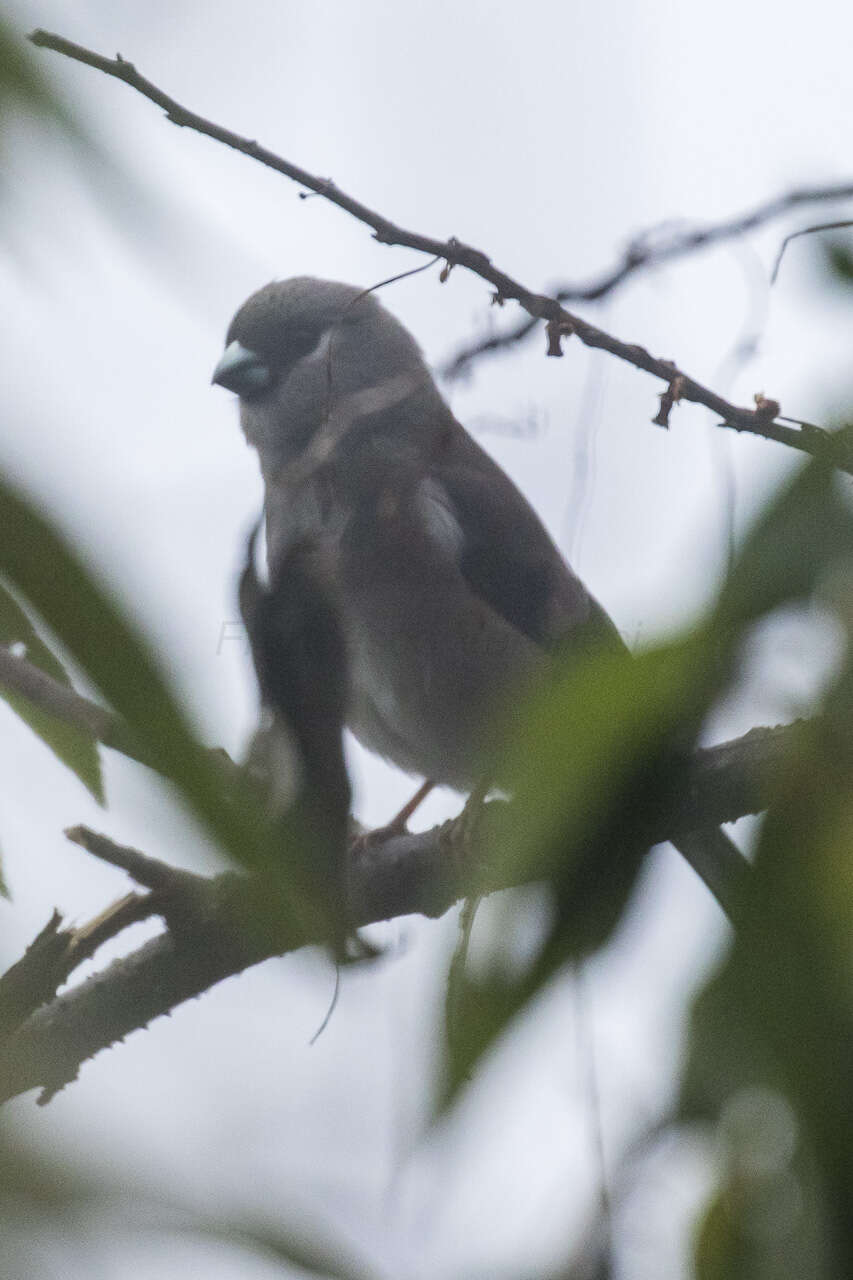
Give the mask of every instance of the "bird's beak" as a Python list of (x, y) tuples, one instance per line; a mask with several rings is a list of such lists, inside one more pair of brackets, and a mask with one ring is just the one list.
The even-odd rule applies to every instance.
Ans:
[(227, 346), (213, 373), (212, 382), (234, 392), (239, 396), (247, 398), (264, 390), (272, 384), (273, 379), (271, 371), (259, 355), (235, 340)]

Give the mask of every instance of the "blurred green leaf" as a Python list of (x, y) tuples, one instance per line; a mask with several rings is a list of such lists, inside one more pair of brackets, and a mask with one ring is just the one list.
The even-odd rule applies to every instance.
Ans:
[(274, 1226), (254, 1221), (207, 1221), (197, 1218), (186, 1228), (187, 1232), (237, 1246), (274, 1259), (289, 1267), (297, 1267), (309, 1275), (331, 1280), (376, 1280), (378, 1272), (356, 1257), (352, 1246), (336, 1238), (328, 1224), (310, 1230), (304, 1225), (297, 1226), (278, 1223)]
[[(747, 538), (715, 607), (695, 632), (630, 659), (614, 653), (590, 652), (565, 662), (514, 717), (509, 749), (493, 772), (513, 798), (496, 829), (485, 831), (484, 844), (501, 884), (545, 879), (552, 887), (554, 912), (533, 958), (521, 967), (512, 957), (512, 927), (505, 918), (488, 941), (486, 961), (456, 984), (441, 1109), (451, 1104), (481, 1058), (511, 1022), (566, 963), (581, 958), (608, 942), (629, 900), (648, 843), (634, 837), (678, 782), (679, 747), (688, 746), (733, 673), (734, 660), (756, 620), (788, 602), (808, 597), (842, 565), (853, 563), (853, 514), (845, 484), (830, 468), (814, 463), (803, 468), (762, 515)], [(720, 1020), (728, 1025), (730, 1052), (741, 1051), (726, 1003)], [(750, 1059), (754, 1045), (741, 1050)]]
[(299, 859), (288, 857), (288, 843), (309, 838), (298, 818), (272, 826), (254, 785), (239, 770), (229, 770), (198, 740), (139, 633), (49, 522), (21, 495), (0, 480), (0, 570), (59, 639), (73, 659), (133, 731), (147, 761), (174, 784), (207, 831), (240, 864), (266, 872), (266, 891), (253, 913), (258, 929), (291, 921), (298, 930), (312, 929), (325, 916), (321, 905), (312, 899), (304, 878), (298, 876)]
[(4, 20), (0, 18), (0, 120), (13, 111), (45, 117), (75, 132), (68, 112), (49, 84), (38, 61), (25, 43), (22, 34), (16, 31)]
[(495, 773), (514, 798), (503, 827), (504, 837), (498, 853), (523, 880), (546, 875), (570, 881), (587, 870), (577, 860), (591, 840), (614, 826), (614, 812), (620, 824), (649, 799), (646, 790), (661, 752), (666, 752), (676, 738), (690, 741), (715, 687), (712, 654), (703, 636), (689, 636), (633, 657), (618, 652), (596, 651), (573, 657), (556, 666), (553, 678), (544, 681), (515, 720), (512, 736)]
[(71, 656), (131, 730), (146, 762), (174, 783), (191, 810), (222, 849), (238, 863), (260, 874), (249, 905), (247, 897), (244, 925), (274, 945), (291, 947), (304, 939), (313, 941), (333, 937), (335, 903), (327, 883), (318, 880), (312, 842), (322, 839), (297, 806), (273, 820), (257, 781), (202, 745), (159, 670), (146, 642), (55, 529), (25, 498), (0, 479), (0, 570), (61, 642)]
[(698, 1280), (826, 1280), (828, 1273), (822, 1226), (814, 1185), (809, 1175), (808, 1162), (789, 1152), (768, 1146), (766, 1128), (775, 1108), (771, 1097), (764, 1099), (765, 1112), (762, 1118), (760, 1094), (742, 1095), (734, 1101), (746, 1110), (754, 1103), (755, 1115), (742, 1126), (740, 1135), (725, 1135), (721, 1177), (704, 1210), (695, 1233), (694, 1246), (695, 1274)]
[[(787, 1096), (804, 1126), (818, 1173), (834, 1261), (826, 1276), (849, 1276), (853, 1267), (853, 1114), (850, 1107), (850, 1074), (853, 1055), (853, 753), (850, 730), (853, 699), (836, 687), (827, 719), (804, 732), (803, 749), (780, 784), (779, 799), (764, 823), (744, 916), (728, 957), (695, 1004), (683, 1094), (685, 1113), (720, 1114), (743, 1088), (765, 1087)], [(836, 717), (843, 706), (843, 725)]]
[(815, 1175), (791, 1167), (774, 1184), (783, 1204), (794, 1198), (798, 1207), (797, 1232), (790, 1244), (809, 1236), (812, 1260), (800, 1258), (799, 1270), (772, 1271), (771, 1237), (756, 1242), (751, 1226), (754, 1203), (727, 1201), (729, 1236), (751, 1235), (763, 1261), (745, 1275), (819, 1275), (825, 1280), (841, 1280), (853, 1273), (853, 1113), (850, 1106), (850, 1076), (853, 1057), (853, 672), (848, 665), (827, 695), (823, 716), (802, 729), (799, 748), (778, 780), (778, 798), (764, 821), (743, 916), (729, 954), (694, 1004), (681, 1106), (685, 1116), (725, 1117), (743, 1094), (788, 1099)]
[[(97, 166), (102, 164), (100, 152), (73, 112), (53, 86), (46, 72), (44, 60), (32, 51), (26, 42), (25, 35), (0, 16), (0, 149), (5, 144), (11, 121), (17, 118), (30, 122), (38, 121), (41, 126), (57, 131), (80, 152), (89, 163)], [(4, 173), (0, 170), (0, 192), (3, 188)]]
[(833, 280), (849, 287), (853, 282), (853, 250), (849, 236), (844, 239), (834, 238), (824, 243), (822, 247), (826, 265)]
[(20, 1257), (34, 1264), (25, 1274), (43, 1276), (42, 1242), (54, 1239), (57, 1228), (69, 1242), (136, 1237), (140, 1233), (170, 1238), (178, 1234), (208, 1239), (270, 1258), (289, 1268), (296, 1267), (310, 1275), (338, 1280), (376, 1280), (377, 1272), (357, 1256), (356, 1250), (324, 1221), (270, 1224), (249, 1218), (231, 1219), (225, 1213), (213, 1219), (188, 1208), (176, 1199), (153, 1194), (143, 1182), (136, 1182), (132, 1169), (120, 1184), (76, 1160), (56, 1158), (37, 1150), (23, 1132), (15, 1135), (0, 1132), (0, 1275), (18, 1278)]
[(0, 482), (0, 568), (53, 631), (112, 706), (128, 721), (158, 769), (177, 783), (203, 819), (233, 843), (237, 839), (236, 818), (219, 796), (221, 782), (164, 682), (140, 636), (44, 517), (8, 486)]
[(740, 631), (749, 623), (784, 604), (810, 596), (837, 565), (848, 569), (853, 560), (853, 513), (850, 478), (821, 463), (813, 462), (803, 466), (757, 521), (743, 545), (720, 596), (713, 627), (721, 635), (733, 628)]
[[(742, 1155), (728, 1161), (720, 1187), (706, 1213), (696, 1246), (699, 1276), (814, 1277), (839, 1280), (853, 1272), (853, 1116), (849, 1102), (853, 1031), (853, 674), (848, 655), (817, 719), (803, 726), (775, 781), (776, 798), (764, 821), (738, 929), (728, 955), (694, 1003), (680, 1108), (685, 1118), (717, 1122), (724, 1132), (732, 1113), (757, 1098), (740, 1144), (741, 1153), (774, 1149), (766, 1138), (768, 1117), (789, 1105), (795, 1137), (785, 1160), (750, 1173)], [(853, 557), (853, 528), (848, 481), (816, 463), (804, 468), (756, 524), (722, 593), (719, 613), (725, 627), (735, 628), (790, 601), (835, 586), (841, 621), (850, 622), (848, 581)]]
[[(0, 695), (61, 760), (71, 769), (100, 803), (104, 803), (103, 783), (97, 746), (88, 735), (35, 706), (25, 698), (0, 686)], [(21, 646), (21, 656), (66, 686), (71, 687), (71, 681), (61, 662), (39, 636), (26, 614), (8, 590), (0, 582), (0, 642), (8, 647)]]
[(705, 636), (689, 636), (632, 658), (617, 652), (589, 652), (562, 664), (516, 715), (513, 738), (495, 773), (513, 797), (495, 828), (481, 834), (500, 882), (544, 880), (551, 885), (554, 913), (533, 959), (521, 968), (511, 960), (512, 931), (505, 920), (494, 930), (486, 963), (456, 982), (441, 1111), (452, 1103), (481, 1058), (512, 1020), (569, 961), (579, 960), (607, 942), (623, 914), (650, 842), (635, 834), (672, 784), (678, 742), (690, 741), (719, 686), (721, 668)]

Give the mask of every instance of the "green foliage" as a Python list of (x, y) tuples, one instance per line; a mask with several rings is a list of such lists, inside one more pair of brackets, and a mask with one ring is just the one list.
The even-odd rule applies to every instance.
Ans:
[[(578, 960), (606, 943), (621, 919), (648, 843), (627, 836), (644, 828), (644, 817), (665, 807), (667, 788), (678, 787), (678, 744), (687, 745), (737, 670), (737, 658), (757, 621), (783, 606), (834, 590), (853, 564), (853, 510), (839, 476), (815, 462), (803, 468), (754, 526), (709, 617), (685, 635), (631, 659), (596, 652), (570, 660), (517, 717), (499, 775), (515, 798), (500, 826), (485, 833), (490, 861), (496, 846), (499, 883), (546, 880), (552, 889), (553, 913), (533, 957), (521, 967), (512, 955), (512, 932), (503, 918), (484, 943), (486, 958), (456, 986), (441, 1107), (449, 1105), (501, 1034), (568, 962)], [(771, 1048), (755, 1027), (775, 1007), (782, 1022), (800, 978), (805, 1018), (819, 954), (794, 955), (786, 967), (780, 937), (790, 937), (808, 899), (799, 882), (805, 877), (816, 892), (822, 854), (812, 844), (822, 826), (817, 815), (826, 800), (823, 754), (806, 737), (786, 776), (778, 778), (781, 817), (767, 824), (749, 897), (749, 911), (735, 944), (757, 964), (759, 942), (764, 948), (763, 982), (778, 974), (772, 994), (765, 984), (757, 1007), (735, 983), (715, 1005), (711, 989), (704, 998), (710, 1011), (694, 1028), (693, 1073), (734, 1056), (739, 1084), (767, 1080), (763, 1062)], [(841, 884), (853, 882), (846, 829), (833, 829), (831, 844), (819, 846), (830, 861), (811, 920), (799, 927), (823, 955), (822, 966), (848, 984), (853, 961), (842, 953), (841, 939), (853, 936), (853, 921), (838, 905)], [(850, 773), (836, 749), (835, 769), (840, 804)], [(716, 1114), (725, 1099), (706, 1092), (696, 1114)], [(796, 851), (796, 861), (788, 868), (787, 907), (775, 879)], [(833, 934), (821, 914), (832, 900), (841, 918)], [(843, 707), (852, 705), (838, 690), (833, 704), (840, 734)], [(822, 1027), (820, 1001), (811, 1000), (811, 1011)], [(731, 1032), (742, 1019), (748, 1044)], [(808, 1051), (817, 1057), (817, 1029)], [(828, 734), (828, 718), (814, 732)], [(834, 935), (836, 952), (824, 954)]]
[(744, 629), (755, 620), (788, 603), (809, 598), (835, 577), (835, 570), (848, 568), (853, 551), (853, 508), (851, 504), (849, 479), (818, 461), (805, 466), (759, 518), (739, 554), (721, 594), (712, 625), (721, 633)]
[[(723, 1131), (735, 1112), (741, 1117), (736, 1154), (729, 1159), (697, 1240), (697, 1272), (702, 1276), (845, 1277), (853, 1267), (853, 1114), (850, 1107), (850, 1065), (853, 1060), (853, 802), (850, 781), (853, 776), (853, 671), (848, 658), (828, 691), (822, 716), (804, 727), (776, 784), (776, 798), (763, 825), (742, 918), (726, 958), (694, 1004), (681, 1104), (684, 1117), (717, 1122)], [(844, 618), (846, 592), (837, 587), (849, 579), (853, 545), (850, 505), (837, 478), (812, 467), (805, 472), (757, 526), (724, 597), (728, 608), (749, 613), (748, 599), (767, 607), (832, 588)], [(761, 1169), (744, 1172), (744, 1152), (769, 1151)], [(777, 1120), (788, 1113), (787, 1130)], [(776, 1127), (776, 1145), (766, 1135)]]
[[(0, 16), (0, 150), (7, 139), (10, 123), (17, 118), (37, 123), (42, 129), (56, 132), (75, 147), (88, 164), (100, 166), (104, 163), (87, 133), (51, 83), (45, 72), (44, 60), (33, 54), (20, 32)], [(0, 170), (0, 196), (6, 195), (3, 170)]]
[(289, 1270), (297, 1267), (301, 1274), (331, 1280), (372, 1280), (378, 1274), (329, 1223), (314, 1223), (310, 1228), (301, 1222), (265, 1222), (248, 1218), (231, 1219), (226, 1215), (211, 1216), (153, 1195), (130, 1177), (120, 1187), (46, 1153), (35, 1154), (22, 1139), (0, 1128), (0, 1274), (20, 1280), (45, 1276), (45, 1261), (39, 1238), (77, 1247), (90, 1246), (93, 1232), (130, 1240), (138, 1232), (168, 1238), (181, 1234), (232, 1246), (237, 1250), (273, 1260)]
[(495, 770), (514, 798), (496, 825), (489, 823), (481, 834), (499, 884), (544, 880), (551, 885), (554, 912), (534, 959), (520, 970), (509, 958), (513, 931), (498, 927), (490, 941), (490, 955), (476, 973), (460, 979), (455, 996), (442, 1107), (448, 1106), (497, 1037), (566, 963), (577, 961), (605, 944), (618, 924), (634, 887), (648, 843), (633, 835), (644, 816), (658, 806), (675, 758), (674, 745), (698, 724), (718, 686), (718, 662), (706, 636), (699, 634), (653, 649), (633, 659), (616, 652), (593, 652), (568, 661), (535, 693), (517, 720), (508, 749)]
[(849, 288), (853, 281), (853, 251), (850, 246), (850, 237), (842, 238), (834, 238), (828, 241), (823, 247), (824, 259), (830, 277), (837, 283)]
[[(71, 769), (100, 803), (104, 802), (103, 784), (98, 750), (90, 735), (69, 725), (35, 706), (25, 697), (0, 687), (0, 695), (46, 744), (62, 762)], [(20, 646), (21, 656), (62, 684), (71, 687), (71, 682), (62, 663), (38, 634), (24, 611), (8, 590), (0, 584), (0, 643), (9, 647)]]
[(66, 129), (75, 130), (69, 114), (44, 75), (42, 61), (36, 59), (15, 30), (6, 22), (0, 19), (0, 119), (5, 120), (16, 113), (23, 113), (57, 123)]
[(289, 1269), (295, 1266), (302, 1273), (320, 1280), (375, 1280), (380, 1273), (361, 1258), (356, 1257), (355, 1251), (349, 1243), (339, 1239), (328, 1224), (309, 1230), (304, 1224), (290, 1225), (277, 1221), (275, 1225), (253, 1221), (206, 1220), (199, 1217), (188, 1224), (186, 1232), (239, 1247), (278, 1262)]
[(142, 757), (177, 787), (179, 795), (217, 844), (238, 863), (264, 874), (264, 893), (257, 895), (251, 923), (260, 931), (271, 929), (285, 938), (287, 929), (312, 938), (324, 936), (326, 910), (299, 872), (311, 859), (292, 853), (311, 837), (299, 815), (271, 824), (256, 787), (243, 772), (230, 767), (200, 742), (142, 637), (112, 597), (41, 513), (12, 487), (0, 480), (0, 571), (42, 619), (108, 703), (124, 718)]
[(124, 717), (155, 767), (179, 786), (200, 819), (229, 845), (237, 842), (236, 818), (221, 796), (221, 778), (216, 774), (139, 634), (50, 523), (8, 485), (0, 483), (0, 569), (39, 614), (106, 699)]

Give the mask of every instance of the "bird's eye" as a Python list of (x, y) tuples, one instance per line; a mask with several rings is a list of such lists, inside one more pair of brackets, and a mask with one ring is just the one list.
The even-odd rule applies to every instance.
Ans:
[(316, 363), (326, 358), (329, 352), (333, 334), (334, 326), (329, 326), (318, 333), (315, 338), (296, 355), (292, 363)]

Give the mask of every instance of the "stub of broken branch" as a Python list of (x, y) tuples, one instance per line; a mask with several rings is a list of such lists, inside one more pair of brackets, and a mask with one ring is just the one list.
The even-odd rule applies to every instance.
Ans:
[(59, 912), (55, 909), (49, 921), (28, 946), (23, 956), (0, 977), (0, 1038), (6, 1038), (37, 1009), (54, 997), (61, 982), (62, 961), (68, 950), (70, 931), (63, 928), (63, 921)]
[(780, 415), (781, 411), (781, 406), (778, 400), (765, 397), (763, 393), (758, 393), (754, 395), (755, 411), (759, 417), (765, 418), (771, 421)]
[(550, 319), (546, 324), (547, 347), (546, 356), (560, 358), (564, 355), (562, 348), (562, 340), (575, 332), (575, 326), (567, 318)]
[(657, 415), (652, 419), (652, 423), (665, 429), (669, 429), (670, 423), (670, 414), (672, 409), (682, 398), (684, 389), (685, 379), (683, 375), (677, 374), (660, 395), (660, 406)]

